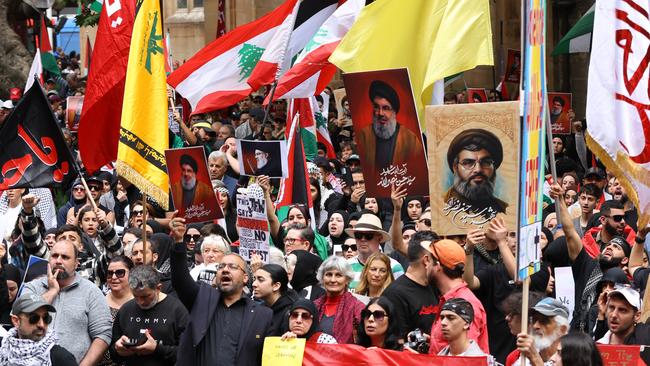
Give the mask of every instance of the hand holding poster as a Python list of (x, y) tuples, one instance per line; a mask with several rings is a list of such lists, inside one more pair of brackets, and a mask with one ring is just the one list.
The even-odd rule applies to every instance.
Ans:
[(551, 121), (552, 134), (571, 134), (572, 93), (560, 93), (550, 92), (548, 95), (548, 103), (550, 108), (549, 112)]
[(486, 90), (482, 88), (467, 88), (468, 103), (484, 103), (488, 101)]
[(511, 83), (519, 83), (521, 75), (521, 53), (519, 50), (509, 49), (507, 51), (507, 61), (505, 70), (505, 74), (504, 81)]
[(203, 147), (191, 147), (187, 148), (165, 150), (166, 164), (170, 181), (171, 193), (174, 206), (178, 211), (178, 216), (186, 218), (186, 223), (203, 222), (223, 218), (223, 214), (219, 205), (210, 180)]
[(354, 123), (356, 145), (360, 156), (367, 197), (384, 198), (390, 197), (391, 185), (406, 187), (409, 195), (428, 195), (428, 183), (426, 159), (421, 131), (407, 69), (392, 69), (390, 70), (350, 73), (343, 75)]
[(266, 203), (264, 193), (261, 187), (256, 184), (252, 184), (246, 189), (239, 189), (237, 195), (237, 226), (239, 230), (239, 242), (240, 240), (239, 254), (249, 262), (253, 253), (260, 255), (265, 263), (268, 263), (269, 243), (270, 236), (266, 208)]
[(290, 338), (286, 340), (282, 340), (281, 337), (266, 337), (264, 341), (262, 360), (262, 366), (302, 366), (303, 354), (305, 349), (306, 339), (302, 338)]
[(242, 175), (251, 176), (257, 176), (264, 175), (273, 178), (284, 178), (288, 176), (288, 166), (286, 141), (270, 141), (248, 140), (237, 140), (238, 157)]

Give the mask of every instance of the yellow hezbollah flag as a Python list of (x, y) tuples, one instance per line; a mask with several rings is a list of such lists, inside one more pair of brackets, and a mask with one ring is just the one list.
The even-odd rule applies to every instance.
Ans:
[(377, 0), (364, 8), (354, 24), (330, 57), (330, 61), (345, 72), (356, 72), (408, 67), (411, 81), (421, 122), (423, 122), (424, 105), (430, 104), (434, 82), (480, 65), (493, 65), (492, 34), (491, 30), (489, 0)]
[(168, 146), (168, 112), (166, 94), (166, 80), (161, 21), (162, 17), (158, 0), (138, 0), (136, 17), (133, 30), (127, 70), (118, 149), (118, 158), (116, 166), (118, 173), (156, 201), (164, 208), (168, 209), (168, 181), (164, 151)]

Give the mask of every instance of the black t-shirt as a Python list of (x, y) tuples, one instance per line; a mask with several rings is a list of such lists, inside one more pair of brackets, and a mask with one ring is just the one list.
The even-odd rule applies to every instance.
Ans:
[(430, 286), (423, 286), (412, 280), (406, 275), (402, 275), (387, 287), (381, 295), (387, 297), (393, 304), (395, 308), (396, 318), (400, 327), (400, 337), (405, 338), (408, 332), (412, 331), (418, 328), (424, 333), (430, 333), (435, 320), (436, 306), (438, 303), (438, 296), (435, 290)]
[(183, 304), (175, 296), (167, 296), (151, 309), (143, 310), (136, 304), (135, 300), (131, 300), (123, 305), (117, 313), (113, 326), (111, 350), (111, 356), (115, 359), (119, 357), (114, 350), (115, 342), (123, 335), (132, 338), (139, 338), (141, 329), (148, 329), (152, 337), (159, 343), (154, 353), (150, 355), (127, 357), (123, 359), (127, 365), (145, 366), (150, 365), (174, 365), (176, 361), (176, 352), (180, 337), (188, 322), (188, 313)]
[(76, 360), (72, 354), (64, 348), (58, 345), (54, 345), (51, 349), (50, 354), (50, 359), (52, 366), (77, 366), (78, 364)]
[[(583, 247), (571, 266), (574, 279), (574, 287), (575, 305), (574, 316), (572, 322), (572, 329), (579, 329), (580, 314), (583, 311), (587, 313), (592, 304), (583, 304), (582, 296), (586, 286), (593, 271), (599, 265), (598, 261), (591, 257), (586, 251), (584, 247)], [(588, 314), (584, 314), (585, 322)]]

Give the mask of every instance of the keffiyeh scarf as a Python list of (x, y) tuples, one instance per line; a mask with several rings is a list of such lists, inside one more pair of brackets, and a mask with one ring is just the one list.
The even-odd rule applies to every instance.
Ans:
[(8, 333), (7, 337), (4, 338), (0, 347), (0, 365), (33, 366), (51, 366), (50, 352), (52, 348), (57, 342), (57, 338), (53, 331), (48, 331), (44, 338), (37, 342), (31, 340), (18, 338), (16, 328), (12, 328)]

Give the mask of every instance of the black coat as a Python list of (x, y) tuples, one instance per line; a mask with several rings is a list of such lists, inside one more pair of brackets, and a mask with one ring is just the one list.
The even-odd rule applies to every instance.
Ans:
[[(221, 297), (221, 292), (205, 283), (197, 283), (191, 278), (187, 267), (185, 243), (176, 243), (171, 254), (172, 283), (177, 293), (178, 297), (188, 310), (190, 319), (186, 329), (182, 335), (179, 343), (177, 357), (177, 365), (198, 365), (196, 348), (202, 341), (206, 335), (214, 317)], [(246, 298), (244, 314), (238, 341), (237, 366), (252, 365), (261, 365), (263, 345), (265, 337), (271, 335), (273, 313), (271, 309), (265, 306), (257, 304), (249, 298)]]

